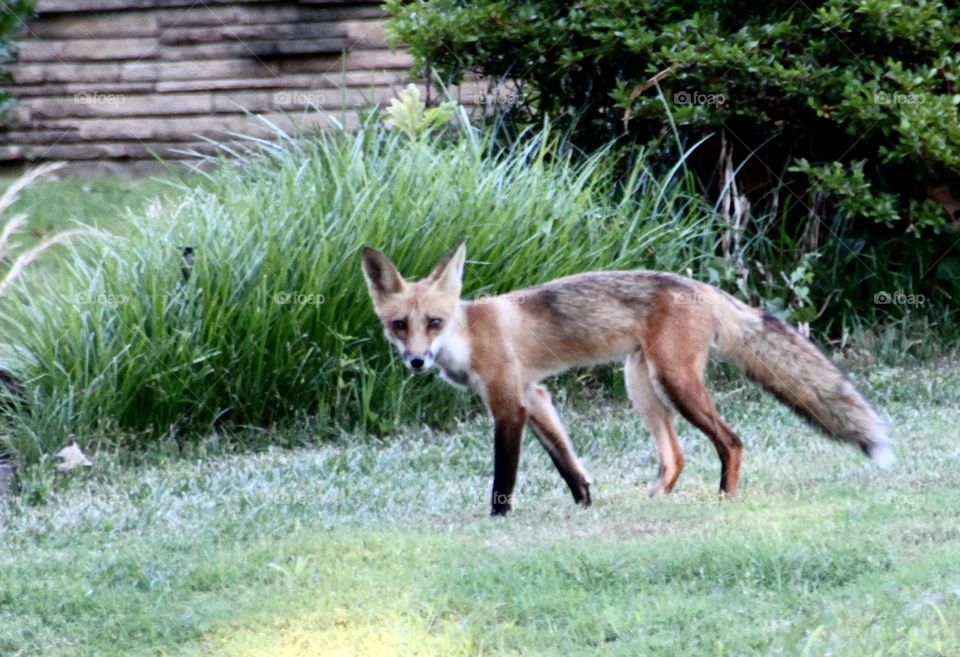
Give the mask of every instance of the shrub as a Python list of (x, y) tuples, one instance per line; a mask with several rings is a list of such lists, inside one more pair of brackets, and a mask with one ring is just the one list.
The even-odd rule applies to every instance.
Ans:
[(669, 145), (675, 134), (692, 141), (711, 135), (697, 162), (703, 188), (717, 199), (730, 180), (716, 164), (728, 158), (745, 164), (736, 172), (740, 187), (755, 207), (773, 208), (785, 218), (779, 252), (813, 253), (825, 245), (813, 301), (818, 305), (840, 298), (861, 313), (873, 315), (873, 295), (891, 284), (891, 272), (911, 291), (948, 305), (960, 292), (960, 262), (951, 239), (933, 237), (958, 228), (960, 201), (960, 92), (955, 81), (960, 63), (960, 6), (940, 0), (846, 0), (745, 2), (722, 0), (629, 0), (527, 1), (388, 0), (393, 42), (407, 44), (421, 72), (435, 69), (450, 83), (470, 72), (516, 81), (526, 102), (508, 107), (510, 117), (522, 125), (548, 114), (571, 130), (580, 145), (595, 146), (613, 138)]
[(356, 134), (338, 132), (297, 140), (281, 135), (282, 142), (218, 169), (176, 204), (157, 205), (122, 237), (74, 251), (59, 270), (28, 277), (4, 299), (0, 320), (8, 346), (2, 363), (27, 382), (27, 400), (8, 427), (7, 444), (25, 462), (61, 447), (71, 435), (84, 443), (146, 445), (171, 438), (181, 443), (224, 427), (267, 426), (310, 415), (320, 436), (348, 427), (384, 432), (405, 419), (452, 417), (462, 399), (431, 379), (414, 379), (395, 365), (369, 303), (359, 267), (359, 248), (366, 243), (383, 248), (407, 274), (422, 275), (461, 235), (470, 238), (465, 293), (472, 298), (591, 268), (648, 266), (676, 270), (697, 267), (698, 253), (711, 250), (709, 227), (678, 166), (670, 177), (656, 178), (640, 165), (616, 184), (605, 153), (578, 159), (547, 129), (509, 146), (496, 145), (465, 128), (445, 141), (419, 139), (371, 125)]

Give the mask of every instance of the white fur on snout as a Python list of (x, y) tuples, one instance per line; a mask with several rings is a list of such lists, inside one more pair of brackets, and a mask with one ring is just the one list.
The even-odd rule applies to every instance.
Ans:
[[(434, 366), (436, 359), (436, 351), (432, 344), (429, 352), (421, 354), (414, 353), (409, 351), (403, 341), (398, 338), (391, 332), (385, 330), (385, 335), (388, 341), (394, 346), (401, 360), (406, 367), (412, 371), (419, 373), (424, 373)], [(411, 361), (415, 358), (419, 358), (424, 361), (424, 365), (418, 371), (411, 366)]]

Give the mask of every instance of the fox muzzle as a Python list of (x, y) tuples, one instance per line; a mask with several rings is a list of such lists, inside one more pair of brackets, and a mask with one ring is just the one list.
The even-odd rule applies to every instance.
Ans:
[(404, 363), (410, 370), (416, 373), (422, 373), (426, 372), (434, 365), (435, 361), (434, 354), (430, 351), (422, 353), (412, 353), (408, 351), (404, 351), (402, 355)]

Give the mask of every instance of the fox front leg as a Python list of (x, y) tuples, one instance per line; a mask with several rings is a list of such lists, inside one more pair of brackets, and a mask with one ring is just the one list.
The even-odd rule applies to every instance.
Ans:
[(494, 463), (494, 477), (491, 498), (491, 514), (495, 516), (505, 515), (511, 510), (513, 491), (515, 486), (525, 420), (525, 412), (522, 408), (518, 413), (509, 417), (495, 418), (494, 441), (495, 454)]
[(542, 385), (529, 385), (525, 391), (525, 400), (527, 407), (527, 418), (529, 426), (550, 457), (558, 471), (570, 489), (575, 502), (584, 506), (590, 506), (591, 500), (589, 488), (591, 480), (577, 456), (567, 433), (552, 403), (549, 392)]

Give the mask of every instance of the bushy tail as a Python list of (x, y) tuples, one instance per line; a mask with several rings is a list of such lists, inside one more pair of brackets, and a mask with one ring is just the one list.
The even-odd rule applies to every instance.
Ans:
[(786, 323), (769, 315), (763, 315), (728, 296), (717, 314), (720, 326), (718, 344), (720, 355), (742, 369), (747, 376), (759, 383), (803, 418), (831, 437), (856, 444), (881, 467), (891, 467), (895, 460), (886, 425), (843, 373), (816, 347)]

